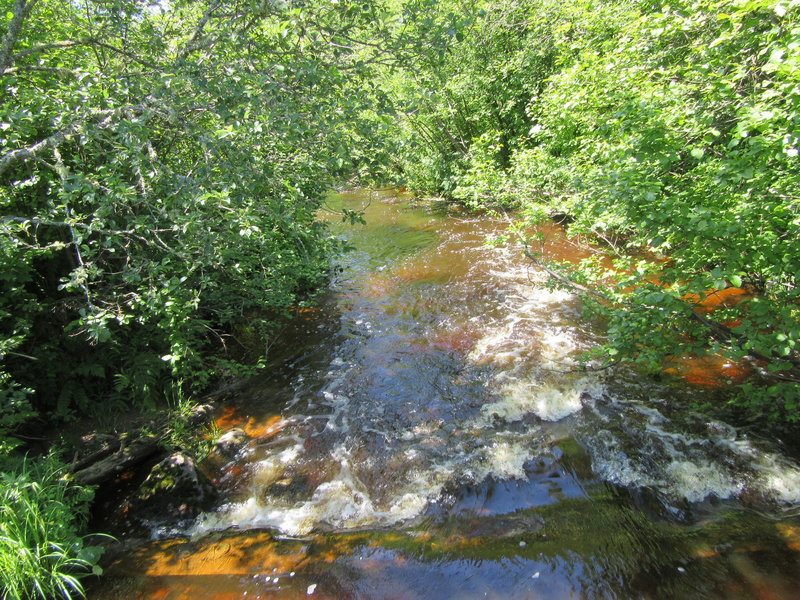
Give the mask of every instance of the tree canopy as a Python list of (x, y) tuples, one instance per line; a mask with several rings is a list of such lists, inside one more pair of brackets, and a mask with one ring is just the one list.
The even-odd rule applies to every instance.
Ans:
[(202, 2), (78, 1), (27, 0), (8, 3), (0, 56), (0, 173), (2, 289), (0, 318), (3, 390), (2, 414), (8, 419), (23, 408), (23, 395), (34, 390), (36, 408), (68, 416), (114, 397), (149, 403), (177, 380), (205, 386), (211, 373), (256, 360), (246, 355), (254, 338), (263, 349), (271, 320), (320, 285), (336, 243), (314, 219), (322, 194), (360, 158), (351, 149), (370, 134), (371, 121), (361, 118), (380, 99), (364, 81), (370, 67), (358, 50), (366, 28), (377, 28), (376, 7), (359, 3)]
[[(601, 257), (567, 269), (567, 278), (602, 289), (586, 305), (609, 319), (608, 342), (599, 352), (608, 360), (633, 360), (655, 369), (665, 355), (708, 351), (758, 359), (775, 378), (755, 396), (793, 415), (798, 398), (798, 209), (798, 7), (782, 0), (675, 3), (526, 0), (453, 2), (449, 0), (156, 2), (15, 0), (7, 3), (0, 52), (0, 193), (2, 408), (0, 425), (7, 430), (36, 410), (67, 417), (114, 399), (150, 404), (172, 386), (206, 386), (210, 377), (259, 360), (273, 320), (323, 283), (329, 257), (338, 245), (314, 218), (325, 189), (353, 174), (394, 179), (420, 192), (441, 194), (474, 207), (521, 206), (531, 220), (556, 213), (570, 221), (570, 230), (606, 247)], [(744, 289), (743, 301), (710, 314), (697, 309), (712, 293), (729, 288)]]

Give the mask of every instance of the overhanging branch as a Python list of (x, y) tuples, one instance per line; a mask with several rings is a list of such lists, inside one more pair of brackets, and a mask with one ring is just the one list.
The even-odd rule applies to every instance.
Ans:
[[(785, 370), (781, 378), (793, 381), (800, 382), (800, 361), (791, 357), (786, 357), (774, 355), (768, 356), (751, 348), (746, 337), (733, 331), (729, 327), (705, 317), (693, 309), (689, 314), (691, 319), (703, 325), (708, 329), (711, 336), (720, 341), (729, 345), (735, 344), (745, 350), (750, 357), (760, 361), (772, 364), (780, 362), (785, 362), (791, 364), (792, 368)], [(562, 284), (580, 294), (589, 295), (608, 303), (621, 304), (617, 300), (571, 280), (567, 277), (549, 267), (525, 247), (523, 254), (537, 266)], [(630, 303), (629, 308), (656, 308), (639, 304), (635, 305)]]
[(4, 175), (7, 170), (17, 163), (26, 160), (37, 157), (37, 155), (49, 149), (55, 148), (60, 144), (66, 141), (76, 133), (74, 125), (67, 129), (56, 133), (28, 147), (14, 150), (9, 152), (0, 159), (0, 178)]

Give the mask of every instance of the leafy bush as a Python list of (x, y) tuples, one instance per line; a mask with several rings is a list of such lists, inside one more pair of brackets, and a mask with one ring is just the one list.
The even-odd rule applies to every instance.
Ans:
[[(414, 56), (403, 64), (404, 71), (385, 78), (384, 83), (395, 103), (399, 117), (394, 132), (394, 145), (403, 179), (409, 187), (431, 193), (438, 193), (472, 203), (491, 197), (490, 203), (497, 199), (494, 188), (497, 179), (508, 166), (511, 155), (532, 126), (527, 104), (552, 70), (554, 57), (551, 30), (560, 17), (559, 3), (548, 1), (534, 3), (515, 0), (500, 3), (480, 1), (458, 2), (448, 0), (428, 3), (423, 13), (404, 15), (399, 24), (405, 35), (415, 39)], [(495, 147), (488, 157), (485, 151), (490, 146)]]
[(499, 206), (510, 207), (519, 201), (517, 190), (512, 189), (507, 173), (502, 167), (500, 163), (503, 146), (500, 133), (496, 131), (490, 131), (473, 140), (468, 157), (469, 166), (460, 178), (458, 185), (452, 192), (453, 198), (462, 202), (470, 208), (477, 209), (487, 206)]
[[(631, 249), (650, 248), (650, 260), (636, 252), (613, 271), (598, 272), (595, 281), (603, 282), (616, 303), (603, 307), (613, 324), (606, 354), (652, 363), (661, 354), (686, 352), (723, 351), (735, 359), (747, 355), (768, 362), (768, 370), (796, 378), (800, 341), (798, 275), (800, 271), (800, 253), (794, 240), (800, 236), (796, 192), (800, 179), (797, 130), (800, 111), (800, 65), (797, 41), (798, 9), (779, 2), (732, 2), (631, 8), (613, 36), (599, 41), (592, 36), (565, 41), (562, 66), (538, 101), (543, 148), (570, 165), (572, 195), (566, 206), (576, 220), (572, 231), (602, 235), (615, 234)], [(701, 321), (692, 306), (715, 291), (729, 287), (747, 287), (753, 297)], [(783, 385), (771, 385), (768, 394), (747, 394), (751, 403), (775, 401), (795, 414), (796, 402)]]
[(352, 94), (370, 73), (364, 56), (341, 50), (351, 40), (329, 45), (326, 36), (357, 36), (378, 17), (377, 8), (358, 2), (310, 3), (302, 9), (286, 3), (254, 3), (234, 10), (224, 2), (172, 2), (150, 7), (136, 0), (78, 5), (52, 0), (17, 2), (5, 16), (0, 72), (0, 267), (0, 347), (5, 373), (25, 390), (34, 410), (62, 420), (126, 405), (154, 406), (177, 380), (195, 391), (245, 365), (261, 365), (276, 324), (325, 282), (329, 261), (340, 246), (314, 217), (323, 194), (358, 161), (367, 162), (368, 151), (350, 160), (351, 140), (371, 136), (380, 124), (374, 115), (361, 119), (380, 100), (378, 92)]

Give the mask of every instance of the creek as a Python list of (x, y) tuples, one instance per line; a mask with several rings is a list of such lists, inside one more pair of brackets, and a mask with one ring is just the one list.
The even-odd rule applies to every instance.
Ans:
[[(330, 207), (365, 211), (366, 226), (346, 226), (330, 215), (331, 226), (355, 248), (341, 259), (339, 274), (318, 308), (299, 312), (270, 350), (270, 368), (223, 408), (216, 421), (221, 430), (240, 426), (251, 439), (234, 457), (206, 465), (225, 495), (219, 507), (189, 522), (152, 524), (151, 539), (130, 544), (89, 597), (215, 600), (246, 598), (569, 599), (766, 599), (797, 598), (800, 581), (800, 467), (778, 440), (757, 438), (722, 421), (691, 411), (691, 400), (713, 392), (702, 386), (660, 382), (623, 369), (581, 370), (577, 355), (597, 344), (602, 330), (581, 317), (579, 298), (547, 286), (547, 279), (512, 248), (486, 245), (486, 239), (503, 231), (504, 223), (466, 214), (439, 202), (415, 203), (394, 190), (344, 192), (329, 198)], [(555, 224), (544, 228), (546, 257), (569, 261), (581, 255)], [(723, 384), (736, 367), (724, 365), (709, 376)]]

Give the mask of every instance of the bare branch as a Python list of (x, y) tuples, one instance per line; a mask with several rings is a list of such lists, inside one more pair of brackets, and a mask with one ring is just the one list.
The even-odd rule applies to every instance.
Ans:
[(8, 153), (0, 159), (0, 177), (12, 166), (18, 162), (34, 158), (40, 153), (57, 146), (72, 137), (76, 133), (74, 125), (66, 130), (58, 132), (29, 147), (14, 150)]
[[(715, 321), (708, 319), (694, 311), (692, 311), (692, 318), (709, 328), (716, 339), (727, 343), (736, 342), (743, 347), (747, 346), (747, 340), (744, 336), (733, 331), (728, 327)], [(748, 355), (754, 358), (768, 363), (779, 362), (787, 362), (794, 366), (787, 371), (800, 379), (800, 361), (788, 356), (767, 356), (755, 350), (747, 349)]]
[(539, 259), (526, 248), (523, 251), (524, 255), (538, 267), (545, 271), (549, 275), (563, 284), (570, 288), (593, 296), (608, 302), (614, 301), (610, 297), (589, 288), (571, 280), (563, 275), (549, 268), (544, 262)]
[(67, 48), (85, 44), (86, 42), (66, 40), (65, 41), (39, 45), (22, 50), (13, 56), (11, 62), (13, 63), (26, 56), (37, 53), (43, 52), (50, 49), (57, 48)]
[(199, 41), (205, 28), (205, 27), (215, 11), (221, 6), (221, 0), (215, 0), (203, 15), (196, 26), (191, 38), (190, 39), (179, 54), (176, 60), (179, 62), (185, 59), (194, 51), (204, 45), (199, 43)]
[(66, 77), (73, 77), (78, 76), (76, 72), (66, 68), (48, 67), (33, 65), (21, 65), (12, 67), (11, 67), (0, 73), (0, 75), (7, 75), (23, 71), (31, 71), (52, 73)]
[[(68, 222), (48, 220), (31, 217), (7, 216), (0, 216), (0, 223), (5, 224), (11, 223), (30, 224), (37, 226), (70, 227), (87, 230), (98, 233), (113, 235), (132, 235), (137, 233), (136, 229), (118, 230), (112, 230), (93, 227), (92, 225), (76, 222)], [(169, 232), (173, 230), (169, 228), (160, 228), (158, 229), (149, 229), (148, 233), (165, 232)]]
[(161, 68), (156, 64), (143, 59), (130, 52), (99, 40), (95, 38), (88, 41), (92, 45), (99, 46), (126, 57), (135, 62), (153, 70), (158, 70)]
[[(92, 112), (84, 121), (79, 121), (70, 125), (66, 128), (30, 146), (10, 151), (0, 159), (0, 178), (16, 163), (27, 160), (38, 159), (40, 154), (50, 149), (54, 149), (77, 134), (81, 125), (94, 122), (99, 128), (108, 128), (114, 123), (113, 116), (123, 114), (134, 114), (140, 112), (150, 111), (161, 116), (168, 122), (186, 124), (181, 116), (171, 107), (164, 105), (159, 106), (154, 98), (148, 97), (138, 104), (133, 106), (124, 106), (113, 109), (106, 109)], [(160, 107), (163, 112), (158, 111)]]
[(6, 355), (16, 356), (34, 361), (38, 361), (39, 359), (35, 357), (26, 354), (9, 351), (5, 351), (4, 353), (0, 353), (0, 360)]

